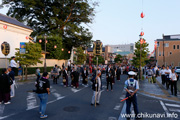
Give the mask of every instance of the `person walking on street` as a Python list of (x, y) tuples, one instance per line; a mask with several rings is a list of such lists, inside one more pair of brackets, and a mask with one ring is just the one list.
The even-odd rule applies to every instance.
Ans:
[(82, 77), (83, 79), (82, 84), (87, 85), (88, 81), (88, 71), (85, 66), (84, 69), (82, 72)]
[(38, 81), (39, 80), (41, 76), (40, 73), (40, 69), (38, 68), (36, 68), (36, 74), (37, 78), (36, 81)]
[(166, 80), (166, 88), (168, 91), (170, 83), (171, 82), (170, 79), (171, 70), (170, 70), (168, 65), (165, 72)]
[(18, 72), (19, 80), (23, 79), (22, 78), (22, 67), (20, 63), (19, 65)]
[(49, 116), (45, 115), (45, 113), (47, 104), (48, 98), (49, 93), (50, 95), (50, 83), (48, 79), (49, 79), (49, 76), (47, 72), (44, 72), (42, 78), (38, 81), (37, 82), (36, 86), (37, 90), (36, 91), (40, 100), (40, 106), (39, 108), (40, 118), (46, 118)]
[(11, 70), (15, 72), (17, 65), (16, 60), (15, 62), (15, 57), (13, 56), (11, 61), (10, 62), (10, 67), (13, 69)]
[(166, 70), (164, 65), (163, 64), (162, 69), (160, 72), (162, 83), (164, 86), (165, 82), (165, 70)]
[(11, 97), (15, 97), (15, 78), (14, 80), (15, 73), (16, 72), (12, 71), (11, 67), (8, 67), (9, 74), (8, 74), (10, 78), (11, 81), (12, 79), (13, 83), (11, 86)]
[[(98, 103), (100, 103), (101, 89), (101, 81), (100, 77), (101, 73), (98, 73), (96, 78), (94, 79), (93, 83), (93, 87), (92, 87), (94, 92), (93, 93), (91, 104), (92, 105), (94, 105), (96, 101), (96, 105), (101, 105)], [(96, 82), (96, 80), (97, 80), (97, 81)]]
[(109, 91), (108, 86), (109, 88), (109, 83), (111, 87), (111, 91), (113, 91), (113, 88), (112, 83), (114, 78), (113, 75), (113, 70), (111, 69), (111, 65), (108, 66), (110, 67), (108, 67), (106, 72), (107, 86), (107, 91)]
[(67, 68), (66, 66), (63, 72), (63, 80), (66, 80), (62, 82), (65, 84), (64, 85), (64, 87), (68, 87), (68, 73)]
[[(126, 91), (126, 97), (128, 97), (128, 99), (126, 101), (126, 112), (129, 116), (131, 113), (130, 109), (131, 107), (131, 103), (133, 103), (134, 111), (137, 118), (138, 113), (139, 113), (138, 109), (137, 98), (136, 94), (139, 89), (139, 86), (138, 81), (134, 79), (134, 77), (136, 74), (135, 72), (131, 71), (129, 71), (128, 74), (129, 75), (129, 79), (125, 81), (125, 87), (124, 87)], [(130, 120), (130, 118), (126, 118), (128, 119)]]
[(56, 64), (55, 67), (53, 69), (53, 76), (54, 74), (53, 79), (53, 83), (56, 84), (57, 84), (58, 74), (58, 69)]
[(170, 75), (171, 85), (171, 91), (172, 95), (175, 94), (173, 95), (177, 96), (177, 78), (178, 76), (176, 72), (175, 74), (175, 69), (173, 67), (172, 72)]
[(8, 73), (7, 69), (2, 69), (2, 74), (0, 74), (0, 103), (1, 105), (3, 101), (5, 105), (6, 104), (10, 104), (10, 87), (12, 83), (12, 80), (10, 83), (10, 79), (8, 75), (6, 74)]

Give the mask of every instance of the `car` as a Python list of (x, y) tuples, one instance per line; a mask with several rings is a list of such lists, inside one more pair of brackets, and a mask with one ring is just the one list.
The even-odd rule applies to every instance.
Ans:
[(178, 74), (180, 74), (180, 67), (178, 66), (175, 67), (175, 72)]

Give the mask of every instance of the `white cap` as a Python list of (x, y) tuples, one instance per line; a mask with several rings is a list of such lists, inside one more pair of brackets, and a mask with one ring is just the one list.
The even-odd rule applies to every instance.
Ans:
[(137, 74), (133, 71), (129, 71), (128, 74), (129, 75), (135, 75)]

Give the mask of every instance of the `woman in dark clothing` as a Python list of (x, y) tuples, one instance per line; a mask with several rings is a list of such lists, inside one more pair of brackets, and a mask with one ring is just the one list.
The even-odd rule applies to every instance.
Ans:
[(3, 100), (4, 104), (10, 104), (9, 99), (10, 101), (10, 87), (12, 83), (11, 84), (10, 79), (8, 75), (6, 74), (8, 73), (7, 69), (2, 69), (2, 74), (0, 76), (0, 103), (1, 105)]

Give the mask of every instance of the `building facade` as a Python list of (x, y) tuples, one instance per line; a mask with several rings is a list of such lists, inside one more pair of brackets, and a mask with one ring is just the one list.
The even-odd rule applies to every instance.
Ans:
[[(2, 68), (6, 67), (6, 62), (5, 58), (7, 57), (8, 58), (10, 58), (15, 55), (16, 50), (14, 49), (16, 48), (20, 48), (20, 42), (30, 42), (29, 37), (29, 35), (34, 31), (29, 27), (27, 26), (13, 18), (6, 16), (2, 14), (0, 14), (0, 37), (1, 35), (0, 41), (0, 45), (4, 42), (5, 42), (9, 43), (10, 47), (10, 53), (5, 57), (4, 54), (2, 54), (1, 50), (0, 53), (0, 68)], [(8, 61), (7, 63), (9, 63)]]
[(166, 65), (170, 66), (170, 65), (174, 67), (176, 66), (180, 66), (180, 35), (163, 35), (163, 39), (159, 39), (155, 40), (157, 41), (157, 46), (155, 52), (155, 56), (157, 61), (157, 65), (161, 66), (163, 65), (168, 66)]

